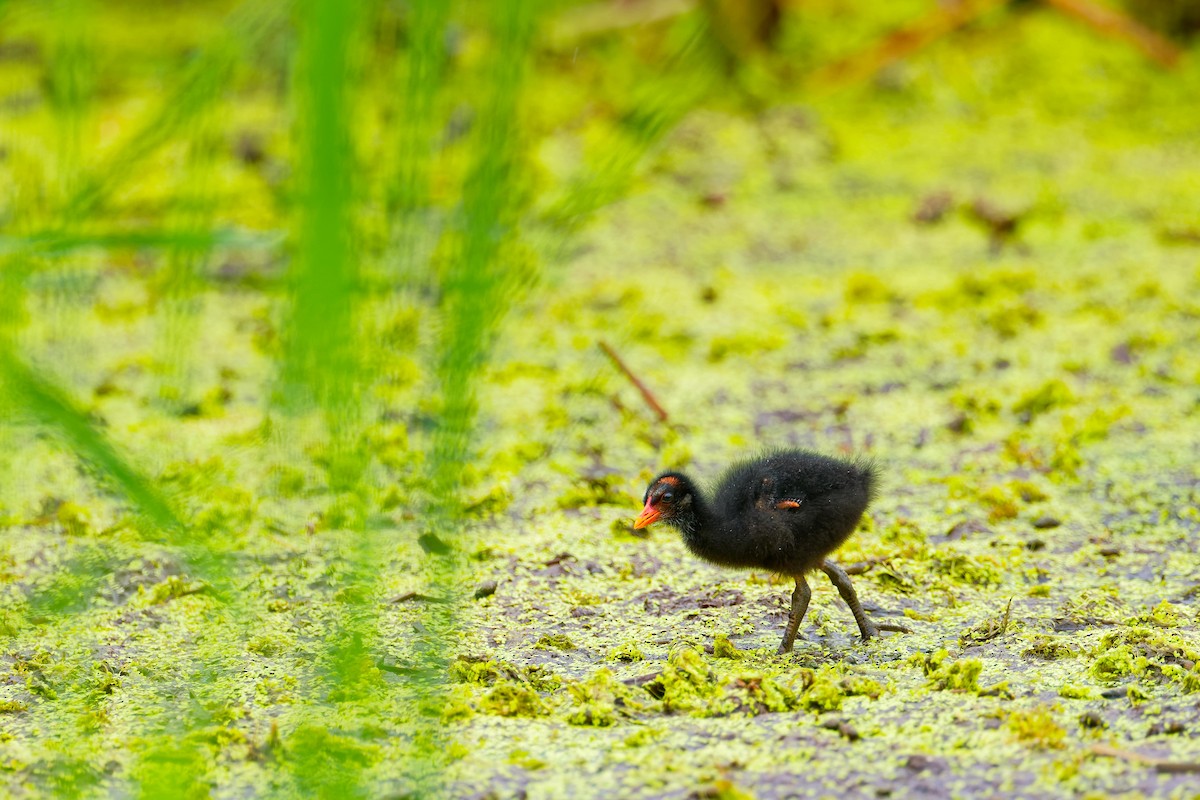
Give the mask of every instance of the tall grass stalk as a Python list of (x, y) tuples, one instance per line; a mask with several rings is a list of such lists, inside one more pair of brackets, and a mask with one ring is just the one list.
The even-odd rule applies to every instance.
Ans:
[[(367, 151), (355, 121), (371, 110), (356, 89), (356, 58), (369, 48), (370, 1), (245, 2), (126, 135), (96, 158), (87, 145), (94, 126), (94, 57), (85, 15), (58, 29), (48, 70), (54, 94), (56, 189), (26, 207), (0, 237), (0, 378), (6, 410), (50, 433), (145, 519), (130, 535), (133, 545), (166, 545), (191, 580), (204, 581), (214, 600), (208, 624), (186, 648), (190, 663), (162, 681), (160, 714), (138, 731), (127, 781), (144, 797), (185, 796), (212, 783), (211, 737), (224, 726), (245, 657), (242, 648), (260, 614), (239, 590), (248, 559), (220, 537), (202, 541), (184, 503), (193, 496), (167, 489), (147, 465), (173, 455), (139, 451), (136, 433), (120, 444), (90, 417), (86, 405), (22, 346), (33, 279), (107, 263), (94, 254), (131, 250), (152, 252), (160, 269), (151, 282), (162, 298), (155, 345), (166, 368), (156, 389), (168, 410), (187, 397), (190, 373), (205, 356), (191, 345), (210, 286), (207, 266), (219, 248), (268, 247), (286, 255), (286, 295), (268, 298), (283, 316), (273, 395), (261, 403), (264, 430), (283, 440), (319, 418), (324, 433), (319, 453), (305, 452), (325, 470), (323, 525), (311, 536), (335, 551), (337, 602), (327, 613), (331, 631), (318, 650), (316, 677), (298, 690), (297, 712), (280, 718), (285, 755), (278, 768), (290, 777), (269, 790), (287, 796), (359, 797), (376, 790), (354, 726), (382, 696), (403, 695), (412, 745), (406, 777), (413, 796), (437, 796), (446, 788), (447, 734), (440, 717), (467, 579), (465, 555), (471, 547), (461, 496), (468, 465), (477, 450), (478, 391), (500, 324), (537, 277), (539, 261), (530, 242), (532, 227), (564, 243), (596, 209), (623, 194), (640, 158), (704, 92), (715, 75), (702, 66), (697, 31), (689, 31), (672, 70), (641, 87), (616, 135), (591, 158), (592, 169), (534, 226), (527, 123), (521, 113), (540, 8), (533, 0), (471, 4), (470, 35), (485, 54), (482, 65), (457, 65), (447, 41), (457, 7), (442, 0), (406, 3), (405, 45), (394, 66), (397, 121), (381, 138), (391, 151), (378, 170), (355, 155)], [(221, 127), (229, 87), (245, 62), (294, 22), (293, 137), (287, 237), (218, 230)], [(435, 421), (427, 438), (414, 429), (413, 438), (423, 446), (421, 491), (407, 498), (419, 523), (398, 523), (382, 512), (368, 437), (375, 414), (369, 321), (402, 298), (427, 303), (436, 325), (426, 363)], [(414, 654), (397, 686), (384, 683), (376, 666), (386, 643), (379, 638), (380, 570), (400, 548), (421, 554), (425, 594), (451, 601), (423, 604)], [(40, 608), (76, 625), (101, 578), (116, 569), (100, 548), (82, 549)], [(148, 219), (121, 207), (123, 193), (164, 148), (183, 145), (165, 205)], [(366, 276), (369, 214), (383, 211), (387, 295)], [(61, 758), (67, 796), (84, 794), (101, 781), (69, 747)], [(466, 140), (451, 144), (446, 133), (461, 105), (472, 106)], [(448, 95), (458, 67), (476, 79), (463, 99)], [(447, 149), (469, 164), (458, 185), (449, 184)], [(56, 0), (62, 8), (102, 11), (88, 0)], [(90, 696), (80, 687), (70, 699), (83, 708)], [(303, 448), (289, 440), (277, 445), (286, 456)], [(83, 666), (89, 633), (76, 640)], [(64, 324), (81, 309), (64, 305)]]
[[(489, 356), (496, 328), (523, 288), (533, 279), (533, 265), (520, 240), (521, 215), (528, 204), (528, 180), (523, 173), (523, 144), (518, 113), (537, 18), (535, 2), (490, 3), (487, 17), (492, 51), (477, 95), (482, 100), (473, 134), (473, 162), (463, 187), (457, 225), (450, 230), (439, 268), (441, 332), (435, 369), (442, 404), (433, 436), (427, 472), (431, 497), (422, 526), (426, 534), (446, 543), (446, 550), (430, 549), (425, 558), (426, 578), (431, 592), (452, 602), (426, 607), (424, 637), (418, 650), (420, 706), (438, 712), (448, 678), (448, 654), (456, 636), (454, 607), (463, 600), (463, 553), (460, 489), (470, 456), (477, 414), (476, 382)], [(436, 794), (446, 755), (444, 735), (436, 716), (422, 716), (417, 732), (414, 773), (423, 794)]]

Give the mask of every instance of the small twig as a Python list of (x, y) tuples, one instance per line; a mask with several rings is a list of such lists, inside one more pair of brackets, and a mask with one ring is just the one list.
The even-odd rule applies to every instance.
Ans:
[(397, 675), (411, 675), (420, 674), (422, 670), (412, 667), (401, 666), (389, 664), (382, 659), (376, 662), (376, 668)]
[(1007, 4), (1008, 0), (963, 0), (952, 4), (941, 5), (922, 18), (897, 28), (864, 50), (839, 60), (820, 69), (809, 78), (809, 86), (814, 88), (835, 87), (860, 83), (889, 65), (918, 51), (956, 30), (960, 29), (998, 6)]
[(669, 417), (667, 413), (649, 389), (629, 368), (620, 358), (610, 345), (602, 340), (598, 342), (599, 346), (615, 365), (631, 382), (639, 391), (646, 402), (656, 414), (661, 422), (667, 422)]
[(1097, 744), (1090, 747), (1090, 752), (1095, 755), (1117, 758), (1126, 761), (1153, 767), (1159, 773), (1200, 773), (1200, 762), (1176, 762), (1105, 744)]
[(1101, 34), (1124, 40), (1138, 49), (1148, 58), (1165, 68), (1175, 67), (1181, 56), (1181, 50), (1167, 39), (1142, 25), (1134, 19), (1113, 8), (1102, 6), (1089, 0), (1045, 0), (1048, 4), (1088, 25)]
[(878, 564), (883, 563), (885, 559), (876, 557), (862, 561), (852, 563), (843, 567), (843, 571), (848, 575), (860, 575), (866, 573)]
[(412, 601), (418, 601), (439, 603), (446, 602), (444, 598), (426, 595), (413, 591), (409, 591), (391, 598), (389, 602), (394, 603), (400, 603)]
[[(864, 82), (889, 65), (909, 56), (975, 21), (994, 9), (1010, 5), (1011, 0), (959, 0), (952, 3), (943, 3), (923, 17), (895, 29), (865, 49), (818, 69), (809, 79), (809, 86), (815, 89), (834, 88)], [(1088, 25), (1102, 34), (1128, 42), (1150, 59), (1164, 68), (1174, 67), (1181, 57), (1181, 50), (1170, 41), (1121, 12), (1088, 0), (1042, 0), (1048, 5)]]

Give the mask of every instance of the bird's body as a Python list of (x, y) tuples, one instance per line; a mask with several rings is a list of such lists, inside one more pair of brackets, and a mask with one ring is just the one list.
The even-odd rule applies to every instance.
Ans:
[(781, 450), (734, 465), (722, 476), (710, 498), (705, 496), (687, 476), (678, 472), (663, 473), (647, 488), (644, 510), (634, 526), (639, 528), (661, 520), (679, 529), (689, 550), (701, 558), (721, 566), (766, 569), (796, 578), (792, 613), (780, 652), (789, 652), (811, 595), (803, 575), (816, 568), (824, 570), (851, 608), (865, 640), (882, 628), (867, 620), (845, 573), (826, 558), (852, 534), (876, 490), (877, 470), (870, 461), (847, 462), (804, 450)]
[(772, 453), (762, 458), (733, 465), (718, 482), (709, 505), (697, 491), (694, 509), (697, 524), (683, 529), (684, 542), (695, 555), (722, 566), (766, 569), (784, 574), (800, 574), (819, 566), (825, 556), (837, 549), (853, 532), (870, 500), (876, 481), (875, 467), (866, 461), (853, 464), (803, 451), (788, 450)]

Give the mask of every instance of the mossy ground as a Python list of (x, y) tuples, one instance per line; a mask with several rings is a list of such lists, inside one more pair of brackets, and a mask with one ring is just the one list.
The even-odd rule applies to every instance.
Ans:
[[(1194, 796), (1196, 778), (1090, 752), (1101, 743), (1176, 762), (1200, 763), (1200, 570), (1194, 549), (1200, 529), (1200, 250), (1179, 231), (1196, 231), (1200, 162), (1196, 64), (1166, 76), (1053, 15), (1014, 16), (1006, 28), (954, 38), (865, 88), (752, 116), (696, 111), (649, 158), (634, 195), (607, 210), (510, 318), (482, 386), (480, 448), (463, 489), (471, 516), (440, 730), (449, 797), (1034, 796), (1070, 792), (1100, 796)], [(57, 448), (18, 429), (4, 459), (0, 683), (0, 785), (16, 796), (75, 790), (117, 794), (156, 775), (199, 774), (218, 796), (339, 790), (322, 770), (354, 764), (375, 796), (408, 791), (412, 731), (423, 712), (403, 690), (429, 613), (413, 519), (428, 411), (417, 404), (426, 380), (415, 358), (432, 315), (420, 305), (380, 304), (377, 413), (357, 451), (371, 459), (367, 491), (341, 495), (318, 425), (266, 417), (279, 297), (235, 276), (204, 293), (187, 413), (159, 400), (160, 363), (148, 354), (156, 328), (137, 264), (114, 263), (69, 307), (49, 288), (38, 295), (31, 348), (71, 383), (118, 441), (135, 441), (213, 544), (236, 555), (230, 587), (193, 581), (171, 550), (148, 546), (122, 526), (123, 511)], [(853, 579), (870, 615), (913, 628), (862, 644), (848, 610), (820, 577), (794, 654), (774, 654), (787, 616), (787, 580), (698, 563), (667, 530), (636, 538), (628, 526), (649, 477), (666, 466), (714, 479), (728, 462), (770, 445), (874, 456), (886, 476), (880, 497), (837, 559), (863, 566)], [(368, 690), (346, 699), (319, 687), (325, 644), (348, 610), (375, 609), (382, 634), (365, 667)], [(346, 592), (352, 545), (340, 531), (356, 513), (378, 534), (378, 582), (366, 597)], [(671, 419), (660, 423), (596, 345), (605, 339), (654, 390)], [(998, 241), (967, 212), (978, 198), (1023, 215), (1015, 237)], [(938, 192), (952, 197), (944, 219), (920, 224), (913, 213)], [(559, 169), (549, 146), (542, 168)]]

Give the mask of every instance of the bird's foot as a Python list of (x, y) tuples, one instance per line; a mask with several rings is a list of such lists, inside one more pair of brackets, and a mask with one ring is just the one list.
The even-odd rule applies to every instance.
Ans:
[(793, 648), (794, 642), (784, 641), (777, 649), (777, 655), (784, 655), (792, 652)]
[(878, 637), (881, 631), (897, 632), (904, 633), (911, 633), (911, 630), (905, 626), (893, 623), (876, 623), (868, 621), (865, 626), (860, 626), (864, 643), (873, 637)]

